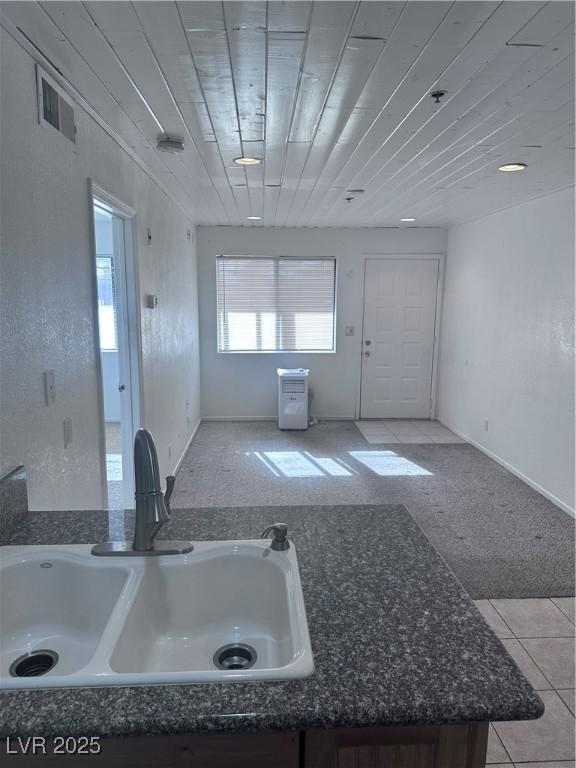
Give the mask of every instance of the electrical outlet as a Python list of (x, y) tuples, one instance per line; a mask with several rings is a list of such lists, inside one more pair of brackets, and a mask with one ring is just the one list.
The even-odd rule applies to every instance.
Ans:
[(489, 424), (488, 420), (485, 420), (484, 423), (484, 431), (488, 432), (489, 430)]
[(72, 431), (72, 418), (66, 418), (63, 422), (63, 426), (64, 448), (67, 449), (72, 443), (73, 436)]
[(44, 372), (44, 375), (45, 405), (48, 406), (54, 403), (56, 398), (55, 387), (55, 374), (54, 370), (48, 370)]

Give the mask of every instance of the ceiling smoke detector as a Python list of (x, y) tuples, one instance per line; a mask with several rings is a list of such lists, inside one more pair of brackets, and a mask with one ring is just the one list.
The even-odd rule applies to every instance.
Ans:
[(160, 136), (157, 141), (157, 148), (159, 151), (171, 153), (176, 154), (181, 154), (184, 150), (184, 144), (182, 140), (169, 137), (170, 136)]
[(440, 104), (441, 100), (447, 93), (447, 91), (443, 90), (439, 89), (441, 90), (437, 90), (430, 93), (430, 97), (434, 99), (436, 104)]

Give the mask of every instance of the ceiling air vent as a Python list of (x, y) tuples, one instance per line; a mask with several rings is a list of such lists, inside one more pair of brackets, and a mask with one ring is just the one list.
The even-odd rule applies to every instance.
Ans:
[(75, 143), (76, 141), (76, 129), (73, 106), (65, 99), (62, 92), (51, 78), (38, 67), (37, 69), (38, 79), (39, 105), (39, 112), (40, 122), (47, 123), (63, 134), (66, 138)]
[(177, 154), (181, 154), (184, 150), (184, 144), (181, 139), (172, 137), (166, 135), (158, 136), (157, 143), (157, 148), (159, 151)]

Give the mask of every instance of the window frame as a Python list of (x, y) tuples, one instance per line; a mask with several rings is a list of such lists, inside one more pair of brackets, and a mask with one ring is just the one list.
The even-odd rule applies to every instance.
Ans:
[[(260, 254), (226, 254), (218, 253), (215, 259), (215, 288), (214, 293), (215, 297), (216, 331), (216, 352), (220, 355), (331, 355), (337, 354), (337, 323), (338, 301), (338, 260), (336, 256), (314, 255), (282, 255)], [(224, 350), (219, 348), (219, 337), (220, 339), (218, 312), (218, 262), (220, 258), (257, 259), (272, 259), (276, 261), (293, 259), (298, 261), (309, 260), (313, 261), (324, 260), (332, 261), (334, 265), (333, 314), (332, 348), (325, 350), (287, 350), (283, 349), (271, 350)], [(256, 331), (259, 336), (261, 332), (261, 312), (254, 312), (257, 316), (256, 323)], [(277, 338), (280, 332), (278, 323), (276, 323), (275, 331)]]

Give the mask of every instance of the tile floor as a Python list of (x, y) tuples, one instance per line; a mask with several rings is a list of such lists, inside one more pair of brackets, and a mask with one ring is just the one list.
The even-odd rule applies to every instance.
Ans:
[(500, 599), (475, 601), (477, 606), (527, 679), (539, 693), (546, 707), (545, 715), (537, 721), (513, 722), (494, 722), (490, 727), (487, 761), (488, 768), (576, 768), (575, 737), (574, 694), (575, 680), (574, 661), (575, 651), (574, 598), (553, 598), (549, 599)]
[(466, 442), (437, 421), (429, 420), (370, 420), (354, 422), (368, 442), (372, 444), (396, 444), (400, 443), (407, 444), (431, 444), (464, 443)]

